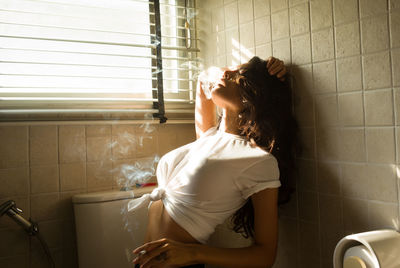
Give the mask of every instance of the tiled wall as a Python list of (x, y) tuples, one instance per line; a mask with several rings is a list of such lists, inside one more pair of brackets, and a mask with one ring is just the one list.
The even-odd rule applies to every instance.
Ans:
[[(114, 123), (92, 124), (65, 124), (60, 122), (59, 124), (0, 124), (0, 204), (11, 199), (24, 211), (23, 216), (39, 223), (40, 230), (50, 248), (57, 267), (73, 268), (77, 267), (75, 230), (71, 197), (79, 193), (118, 189), (126, 184), (126, 178), (121, 172), (121, 165), (134, 165), (151, 166), (156, 155), (160, 156), (174, 148), (195, 140), (194, 124), (176, 124), (150, 125)], [(48, 267), (40, 244), (34, 239), (30, 239), (20, 227), (4, 215), (0, 220), (0, 267), (7, 268)]]
[(281, 58), (290, 67), (295, 97), (295, 112), (300, 126), (301, 138), (304, 146), (302, 155), (298, 157), (299, 170), (298, 189), (291, 202), (280, 209), (280, 237), (278, 258), (274, 267), (322, 267), (332, 267), (333, 249), (340, 238), (347, 234), (382, 228), (399, 228), (399, 215), (398, 190), (400, 151), (400, 0), (241, 0), (203, 0), (197, 2), (200, 9), (197, 19), (200, 32), (201, 54), (206, 66), (215, 65), (220, 66), (233, 65), (247, 61), (253, 54), (265, 58), (271, 55)]

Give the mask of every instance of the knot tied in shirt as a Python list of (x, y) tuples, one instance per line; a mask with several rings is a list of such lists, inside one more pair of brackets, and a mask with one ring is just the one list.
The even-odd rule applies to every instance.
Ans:
[(129, 212), (141, 208), (145, 206), (149, 206), (150, 202), (153, 201), (161, 200), (165, 195), (165, 189), (163, 188), (158, 187), (153, 190), (150, 194), (145, 194), (139, 198), (136, 198), (128, 202), (127, 207)]

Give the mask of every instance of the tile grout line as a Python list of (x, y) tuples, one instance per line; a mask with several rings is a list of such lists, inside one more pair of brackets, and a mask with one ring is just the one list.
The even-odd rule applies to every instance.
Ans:
[[(392, 98), (393, 112), (392, 110), (393, 116), (394, 124), (394, 137), (395, 151), (394, 149), (395, 157), (395, 162), (394, 166), (397, 188), (397, 214), (398, 212), (397, 219), (397, 224), (399, 224), (400, 212), (400, 185), (399, 170), (400, 168), (398, 156), (399, 155), (400, 145), (397, 138), (398, 134), (397, 123), (396, 103), (397, 103), (395, 98), (396, 94), (394, 83), (394, 78), (392, 54), (392, 34), (391, 27), (392, 27), (391, 23), (392, 11), (390, 7), (390, 0), (385, 3), (387, 3), (387, 20), (389, 44), (389, 49), (388, 47), (389, 55), (390, 71), (391, 79)], [(396, 227), (399, 229), (399, 226)]]

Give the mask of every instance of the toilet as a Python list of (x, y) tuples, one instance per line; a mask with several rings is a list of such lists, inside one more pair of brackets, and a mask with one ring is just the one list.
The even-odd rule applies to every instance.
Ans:
[(127, 213), (127, 203), (132, 199), (141, 197), (144, 194), (149, 193), (156, 187), (145, 187), (127, 191), (113, 191), (92, 193), (75, 195), (72, 199), (75, 217), (79, 265), (80, 268), (103, 268), (120, 267), (118, 268), (132, 267), (131, 261), (136, 257), (132, 253), (133, 249), (143, 244), (147, 223), (147, 207), (139, 209), (134, 212)]

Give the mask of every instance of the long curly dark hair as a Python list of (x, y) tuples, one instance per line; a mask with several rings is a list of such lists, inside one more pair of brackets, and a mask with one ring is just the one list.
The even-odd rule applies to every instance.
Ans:
[[(269, 74), (267, 68), (267, 62), (257, 57), (254, 57), (247, 63), (240, 66), (239, 71), (233, 79), (242, 88), (241, 92), (244, 109), (239, 113), (239, 127), (241, 131), (241, 135), (246, 137), (252, 143), (270, 153), (276, 158), (279, 166), (281, 187), (279, 189), (278, 205), (288, 202), (290, 198), (290, 194), (294, 191), (292, 180), (294, 180), (295, 162), (295, 156), (298, 148), (297, 135), (298, 128), (297, 123), (293, 115), (292, 98), (292, 92), (287, 82), (282, 82), (274, 75)], [(241, 233), (245, 238), (254, 237), (254, 213), (251, 198), (249, 198), (244, 206), (235, 213), (232, 218), (233, 228), (235, 232)]]

